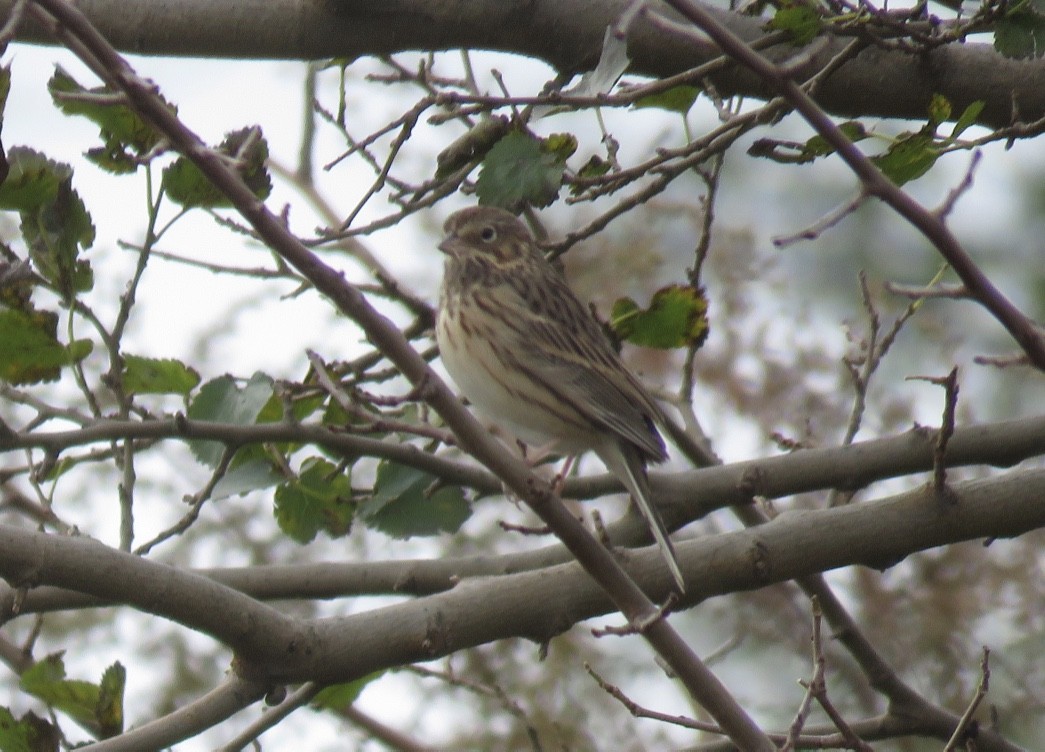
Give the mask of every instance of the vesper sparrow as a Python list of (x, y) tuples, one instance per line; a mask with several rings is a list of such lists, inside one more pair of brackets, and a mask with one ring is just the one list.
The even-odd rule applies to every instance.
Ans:
[(654, 424), (664, 420), (661, 411), (637, 379), (627, 369), (588, 309), (581, 303), (558, 270), (544, 258), (527, 228), (509, 212), (491, 207), (474, 207), (455, 212), (445, 223), (446, 238), (438, 247), (447, 255), (436, 332), (443, 364), (457, 385), (481, 412), (525, 441), (569, 455), (592, 449), (627, 488), (646, 520), (680, 590), (684, 589), (683, 578), (666, 528), (650, 501), (646, 462), (663, 462), (667, 457), (663, 441)]

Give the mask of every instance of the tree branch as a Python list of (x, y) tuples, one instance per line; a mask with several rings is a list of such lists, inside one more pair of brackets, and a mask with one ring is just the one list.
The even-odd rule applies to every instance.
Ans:
[[(140, 54), (263, 59), (311, 59), (384, 55), (413, 50), (482, 49), (506, 51), (543, 60), (566, 73), (592, 69), (598, 59), (606, 27), (617, 22), (630, 0), (440, 0), (386, 0), (381, 3), (359, 3), (346, 0), (182, 0), (176, 4), (121, 0), (81, 0), (77, 5), (119, 50)], [(836, 115), (924, 119), (932, 93), (945, 95), (958, 114), (977, 99), (987, 102), (979, 122), (994, 127), (1037, 120), (1045, 114), (1045, 60), (1009, 60), (988, 45), (953, 43), (916, 55), (900, 50), (869, 47), (819, 86), (815, 98), (824, 109)], [(719, 54), (714, 49), (694, 49), (684, 35), (672, 35), (641, 17), (630, 24), (629, 49), (634, 74), (664, 78), (709, 61)], [(719, 93), (764, 99), (770, 95), (763, 81), (745, 69), (734, 68), (711, 77)], [(709, 7), (708, 11), (750, 44), (764, 36), (764, 20)], [(833, 59), (850, 40), (840, 36), (831, 38), (792, 75), (806, 79)], [(53, 43), (51, 35), (38, 24), (25, 24), (17, 39), (35, 43)], [(768, 52), (776, 63), (794, 56), (794, 48), (788, 42)], [(0, 18), (10, 15), (15, 0), (0, 0)], [(649, 3), (659, 11), (667, 9), (661, 2)]]
[[(775, 498), (830, 489), (855, 491), (882, 480), (933, 470), (936, 430), (918, 427), (902, 435), (676, 473), (651, 473), (655, 498), (670, 529), (678, 529), (722, 507), (747, 504), (752, 496)], [(487, 495), (502, 492), (501, 480), (484, 469), (427, 453), (413, 446), (335, 432), (321, 426), (294, 424), (263, 424), (247, 426), (196, 421), (180, 418), (151, 421), (107, 421), (63, 432), (14, 432), (0, 439), (0, 451), (38, 446), (56, 455), (75, 446), (116, 440), (173, 439), (208, 439), (235, 445), (271, 442), (310, 443), (347, 456), (381, 457), (432, 473), (447, 483), (465, 485)], [(305, 565), (298, 567), (251, 567), (244, 570), (200, 570), (203, 574), (260, 599), (321, 598), (367, 594), (426, 594), (452, 588), (457, 579), (526, 571), (566, 562), (571, 556), (560, 544), (526, 552), (431, 561), (398, 561)], [(948, 445), (946, 467), (977, 465), (1008, 467), (1045, 453), (1045, 416), (957, 428)], [(587, 499), (622, 491), (619, 481), (608, 473), (565, 481), (563, 498)], [(33, 590), (22, 605), (27, 612), (102, 605), (64, 594)], [(648, 528), (630, 515), (607, 527), (608, 538), (616, 547), (648, 543)], [(11, 605), (0, 592), (0, 616)]]
[(27, 532), (10, 526), (0, 526), (0, 575), (16, 589), (30, 589), (42, 584), (57, 585), (65, 589), (87, 594), (109, 602), (128, 604), (141, 611), (158, 615), (207, 634), (227, 645), (245, 660), (256, 660), (263, 663), (278, 659), (294, 645), (303, 646), (307, 641), (300, 622), (271, 607), (206, 577), (115, 550), (89, 538), (48, 535)]
[[(158, 615), (210, 634), (239, 652), (271, 657), (271, 670), (280, 681), (348, 681), (356, 658), (342, 652), (335, 667), (324, 665), (336, 652), (352, 644), (324, 626), (336, 623), (354, 631), (357, 618), (376, 629), (371, 639), (390, 640), (382, 654), (406, 649), (409, 654), (397, 656), (398, 663), (435, 658), (417, 653), (421, 645), (409, 643), (408, 632), (419, 618), (449, 619), (442, 640), (455, 643), (448, 652), (502, 638), (524, 636), (544, 641), (581, 620), (609, 613), (613, 606), (573, 562), (536, 571), (464, 580), (450, 591), (355, 616), (301, 623), (205, 577), (133, 556), (88, 539), (54, 536), (0, 525), (0, 575), (16, 583), (23, 582), (68, 589)], [(885, 499), (815, 511), (787, 512), (757, 528), (679, 542), (679, 554), (686, 571), (701, 571), (704, 576), (679, 602), (690, 607), (712, 596), (761, 587), (845, 566), (891, 567), (914, 552), (967, 540), (1014, 537), (1045, 526), (1045, 506), (1038, 503), (1045, 490), (1045, 469), (1014, 471), (992, 478), (955, 484), (956, 502), (941, 503), (930, 485)], [(618, 552), (639, 582), (653, 592), (667, 591), (667, 578), (658, 576), (658, 555), (653, 546), (643, 551)], [(495, 600), (499, 607), (481, 609), (489, 618), (472, 627), (456, 622), (476, 618), (475, 604)], [(241, 570), (217, 570), (234, 587), (251, 582)], [(309, 649), (283, 654), (288, 642), (310, 633)], [(539, 609), (531, 608), (536, 598), (549, 601)], [(332, 578), (340, 574), (337, 566), (329, 565)], [(229, 613), (243, 615), (230, 625)], [(248, 632), (244, 624), (261, 625)]]
[[(451, 591), (350, 616), (306, 621), (296, 625), (301, 640), (283, 645), (283, 652), (272, 654), (269, 633), (287, 618), (257, 603), (244, 612), (240, 602), (206, 600), (190, 622), (179, 605), (183, 595), (218, 587), (202, 578), (87, 541), (0, 527), (0, 575), (17, 580), (30, 570), (38, 583), (100, 595), (203, 629), (212, 609), (226, 621), (231, 613), (245, 615), (236, 625), (251, 624), (251, 631), (235, 634), (241, 648), (269, 660), (254, 667), (264, 675), (248, 677), (261, 682), (297, 683), (304, 681), (334, 683), (352, 680), (377, 670), (414, 661), (426, 661), (490, 641), (520, 636), (544, 642), (582, 620), (612, 612), (613, 605), (575, 563), (529, 573), (464, 581)], [(1045, 526), (1045, 469), (1012, 471), (994, 478), (953, 484), (954, 500), (941, 501), (930, 485), (881, 500), (816, 511), (790, 512), (756, 528), (679, 543), (679, 559), (686, 570), (704, 573), (681, 603), (691, 606), (715, 595), (746, 590), (856, 564), (881, 568), (891, 566), (915, 552), (965, 540), (1011, 537)], [(628, 570), (652, 593), (667, 586), (656, 550), (627, 553)], [(915, 724), (921, 731), (946, 739), (943, 730), (959, 720), (942, 710), (934, 710)], [(980, 749), (1011, 750), (1013, 745), (979, 737)], [(929, 704), (923, 702), (905, 709), (923, 713)], [(82, 552), (90, 551), (92, 564), (84, 566)]]

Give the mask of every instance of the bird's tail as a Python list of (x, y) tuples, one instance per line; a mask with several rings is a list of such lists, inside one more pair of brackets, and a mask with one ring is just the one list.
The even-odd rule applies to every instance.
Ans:
[(650, 491), (644, 463), (637, 451), (616, 444), (604, 449), (596, 449), (597, 454), (607, 467), (626, 487), (645, 520), (668, 566), (680, 592), (685, 592), (685, 582), (669, 534), (659, 514), (650, 501)]

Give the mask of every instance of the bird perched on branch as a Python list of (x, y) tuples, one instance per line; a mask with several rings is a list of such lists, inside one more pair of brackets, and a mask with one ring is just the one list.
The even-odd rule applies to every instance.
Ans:
[(446, 237), (438, 247), (447, 255), (435, 334), (445, 367), (465, 396), (486, 416), (525, 442), (570, 455), (593, 450), (628, 490), (647, 523), (681, 592), (685, 584), (669, 535), (650, 499), (646, 463), (663, 461), (668, 457), (656, 424), (664, 424), (664, 415), (638, 379), (626, 368), (590, 311), (577, 298), (560, 272), (544, 257), (526, 226), (507, 211), (481, 205), (456, 212), (444, 223)]

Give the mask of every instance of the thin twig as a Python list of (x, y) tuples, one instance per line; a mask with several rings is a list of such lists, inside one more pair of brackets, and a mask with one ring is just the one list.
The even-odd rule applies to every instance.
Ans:
[(946, 377), (940, 377), (914, 376), (907, 379), (926, 381), (944, 387), (945, 391), (945, 402), (940, 428), (937, 434), (934, 451), (933, 476), (933, 485), (940, 498), (947, 498), (946, 469), (946, 455), (949, 442), (955, 431), (955, 414), (959, 390), (958, 377), (958, 369), (956, 365)]
[(704, 722), (683, 716), (671, 715), (651, 710), (637, 703), (625, 694), (621, 688), (602, 677), (589, 663), (585, 662), (584, 668), (600, 688), (623, 705), (631, 715), (637, 718), (647, 718), (693, 730), (722, 735), (723, 731), (719, 726), (713, 723)]
[(226, 447), (223, 452), (218, 463), (204, 487), (197, 493), (185, 499), (190, 505), (189, 510), (173, 525), (162, 531), (145, 543), (138, 546), (134, 551), (136, 555), (145, 556), (156, 546), (163, 542), (183, 533), (191, 527), (198, 519), (204, 505), (211, 497), (217, 484), (224, 478), (238, 447)]
[(990, 669), (989, 664), (990, 650), (985, 645), (982, 649), (981, 670), (981, 677), (975, 694), (962, 716), (950, 739), (942, 752), (954, 752), (965, 739), (967, 734), (971, 731), (974, 725), (973, 719), (976, 711), (989, 692)]

